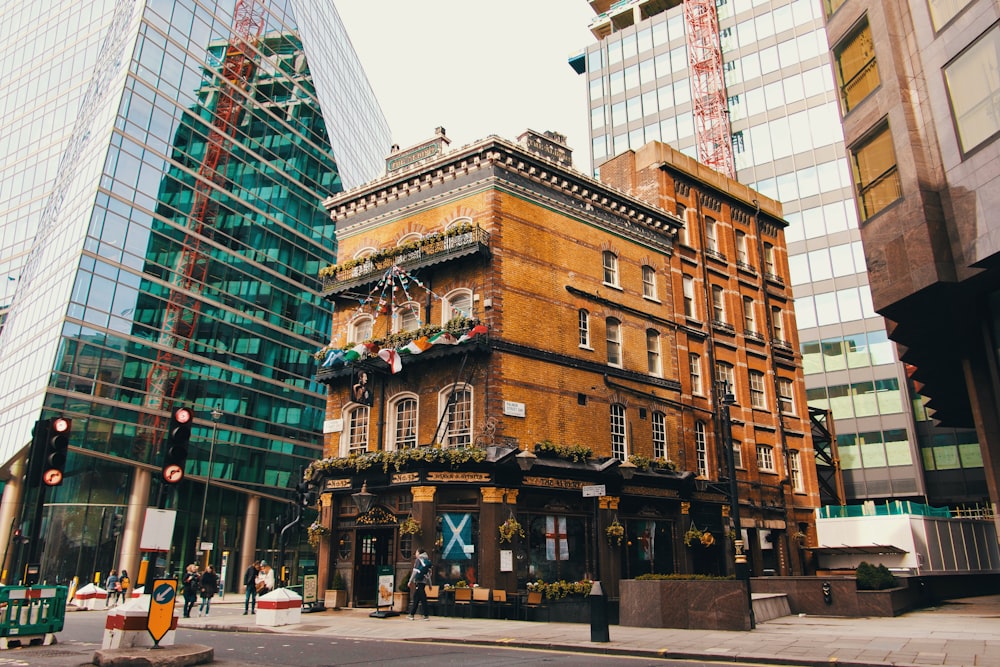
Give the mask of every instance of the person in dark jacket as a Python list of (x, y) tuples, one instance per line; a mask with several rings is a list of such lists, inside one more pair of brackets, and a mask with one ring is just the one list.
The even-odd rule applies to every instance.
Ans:
[(411, 592), (411, 604), (408, 616), (409, 620), (414, 620), (419, 605), (423, 605), (423, 620), (429, 620), (426, 586), (432, 583), (432, 564), (426, 551), (420, 550), (417, 554), (408, 584)]
[(196, 565), (192, 563), (187, 566), (182, 582), (182, 587), (184, 599), (183, 618), (190, 618), (190, 613), (197, 601), (197, 597), (200, 589), (200, 576)]
[(245, 572), (243, 579), (243, 583), (246, 589), (245, 598), (244, 615), (251, 613), (255, 613), (255, 609), (257, 594), (256, 581), (260, 568), (259, 561), (254, 561)]
[(218, 591), (219, 587), (219, 581), (218, 576), (214, 570), (213, 566), (209, 564), (201, 575), (200, 588), (201, 603), (199, 609), (200, 614), (206, 616), (209, 614), (211, 600)]

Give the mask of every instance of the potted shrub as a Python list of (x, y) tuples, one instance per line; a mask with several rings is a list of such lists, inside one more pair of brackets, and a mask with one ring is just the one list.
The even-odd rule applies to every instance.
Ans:
[(326, 608), (338, 609), (347, 606), (347, 594), (345, 581), (338, 570), (335, 570), (332, 577), (330, 587), (326, 592), (324, 603)]

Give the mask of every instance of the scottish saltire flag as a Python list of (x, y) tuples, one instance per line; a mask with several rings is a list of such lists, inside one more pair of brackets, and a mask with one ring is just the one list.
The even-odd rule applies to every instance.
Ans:
[(324, 361), (321, 367), (330, 367), (343, 362), (344, 354), (341, 350), (333, 349), (328, 352)]
[(449, 560), (466, 560), (471, 558), (472, 554), (466, 552), (465, 547), (472, 544), (472, 513), (443, 513), (442, 518), (442, 536), (443, 542), (442, 559)]
[(545, 537), (546, 547), (546, 560), (569, 560), (568, 538), (565, 517), (547, 516)]

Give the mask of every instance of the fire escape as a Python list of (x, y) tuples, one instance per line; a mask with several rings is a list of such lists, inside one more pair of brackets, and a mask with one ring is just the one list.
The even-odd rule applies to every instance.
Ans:
[(241, 121), (245, 95), (256, 69), (254, 47), (263, 28), (263, 6), (256, 0), (237, 0), (234, 11), (233, 31), (222, 61), (215, 98), (215, 109), (193, 189), (193, 198), (184, 238), (171, 273), (170, 290), (157, 343), (156, 357), (147, 376), (144, 409), (141, 414), (137, 458), (143, 458), (150, 444), (155, 454), (159, 449), (167, 414), (180, 382), (183, 359), (197, 326), (202, 302), (201, 295), (208, 269), (209, 258), (202, 248), (205, 230), (214, 228), (218, 212), (218, 199), (213, 197), (213, 191), (225, 189), (226, 169), (230, 157), (234, 134)]

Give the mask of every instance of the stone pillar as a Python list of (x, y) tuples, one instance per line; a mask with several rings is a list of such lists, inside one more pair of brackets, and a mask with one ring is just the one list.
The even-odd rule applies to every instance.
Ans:
[(619, 583), (621, 568), (621, 546), (609, 544), (606, 531), (608, 527), (616, 517), (621, 497), (611, 496), (605, 496), (598, 499), (600, 508), (598, 526), (598, 547), (600, 551), (600, 577), (604, 595), (608, 597), (618, 597)]
[[(138, 577), (140, 570), (140, 542), (151, 485), (151, 470), (135, 467), (133, 471), (132, 486), (130, 493), (122, 536), (118, 570), (127, 569), (131, 575), (133, 591), (139, 584)], [(155, 573), (147, 572), (147, 584)]]
[(481, 487), (481, 499), (479, 523), (479, 561), (480, 565), (479, 580), (480, 585), (489, 588), (496, 588), (500, 580), (499, 561), (499, 548), (511, 548), (511, 544), (500, 544), (498, 527), (507, 517), (507, 512), (504, 503), (505, 496), (504, 489), (495, 487)]
[(243, 524), (239, 576), (237, 590), (245, 595), (242, 577), (245, 572), (256, 559), (256, 547), (259, 522), (259, 513), (260, 497), (256, 495), (251, 495), (247, 497)]
[(11, 464), (9, 470), (10, 474), (5, 486), (0, 503), (0, 545), (10, 545), (5, 550), (5, 556), (0, 566), (3, 576), (0, 580), (0, 584), (8, 585), (16, 580), (16, 574), (10, 571), (16, 557), (18, 545), (12, 544), (11, 538), (15, 523), (21, 514), (21, 510), (24, 499), (25, 487), (24, 480), (26, 456), (22, 456), (15, 459)]
[(329, 493), (322, 493), (319, 498), (320, 511), (318, 520), (321, 525), (330, 529), (330, 534), (325, 537), (321, 538), (317, 552), (317, 581), (321, 592), (329, 589), (331, 585), (336, 551), (334, 538), (340, 537), (335, 532), (333, 505), (333, 495)]
[(437, 563), (440, 559), (440, 551), (434, 543), (435, 533), (436, 508), (435, 503), (436, 486), (413, 486), (411, 490), (413, 500), (412, 515), (420, 524), (421, 532), (414, 537), (413, 546), (415, 551), (419, 549), (425, 549), (431, 556), (432, 562)]

